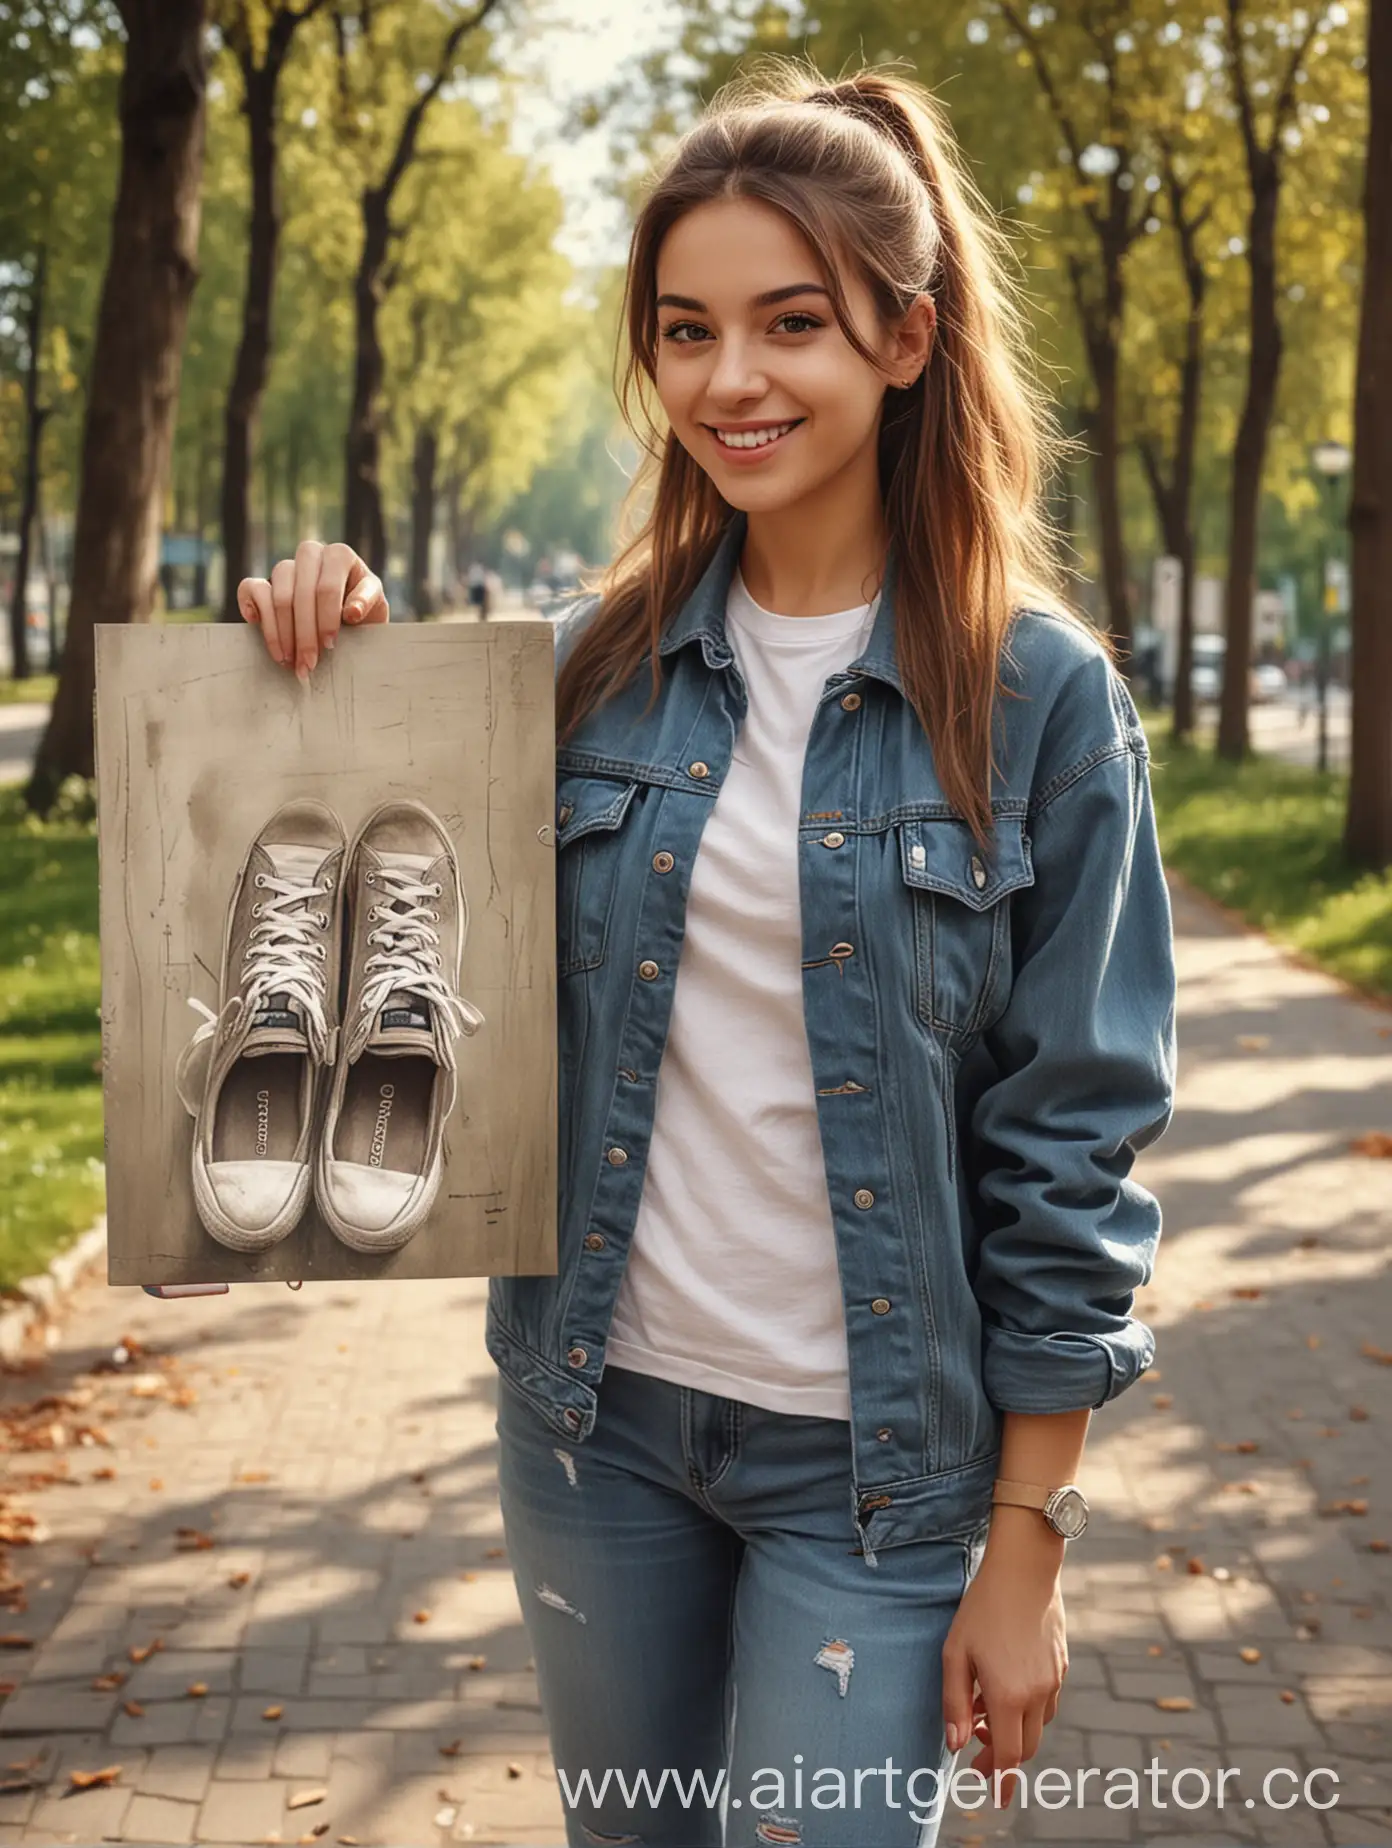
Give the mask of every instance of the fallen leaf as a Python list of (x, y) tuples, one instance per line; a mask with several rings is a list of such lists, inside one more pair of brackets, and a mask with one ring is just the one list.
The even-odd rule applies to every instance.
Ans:
[(1200, 1576), (1205, 1574), (1205, 1568), (1203, 1560), (1196, 1556), (1192, 1556), (1187, 1560), (1186, 1570), (1189, 1575)]
[(1388, 1159), (1392, 1157), (1392, 1133), (1382, 1132), (1372, 1132), (1355, 1139), (1349, 1144), (1350, 1152), (1367, 1157)]
[(1348, 1415), (1351, 1422), (1364, 1422), (1368, 1420), (1370, 1415), (1366, 1407), (1360, 1404), (1349, 1406)]
[(163, 1490), (164, 1486), (163, 1478), (153, 1477), (149, 1481), (148, 1486), (151, 1491), (158, 1492)]
[(1163, 1553), (1154, 1560), (1155, 1569), (1162, 1571), (1168, 1571), (1172, 1570), (1174, 1562), (1171, 1556), (1167, 1553)]
[(344, 1848), (359, 1848), (359, 1838), (351, 1835), (342, 1834), (336, 1837), (337, 1843), (342, 1844)]
[(419, 1610), (414, 1613), (413, 1620), (416, 1624), (425, 1624), (429, 1622), (431, 1614), (428, 1610)]
[(1315, 1350), (1321, 1346), (1322, 1337), (1317, 1334), (1310, 1333), (1305, 1338), (1305, 1344), (1308, 1349)]
[(1284, 1704), (1292, 1704), (1296, 1701), (1297, 1697), (1296, 1693), (1292, 1690), (1288, 1689), (1281, 1689), (1279, 1697)]
[(1262, 1660), (1262, 1651), (1258, 1648), (1250, 1646), (1239, 1649), (1240, 1659), (1247, 1664), (1254, 1664)]
[(162, 1638), (156, 1637), (149, 1643), (145, 1645), (131, 1645), (127, 1650), (128, 1658), (132, 1663), (137, 1665), (144, 1662), (153, 1654), (162, 1650), (164, 1646)]
[(0, 1796), (16, 1795), (26, 1793), (42, 1787), (37, 1781), (27, 1775), (0, 1779)]
[(212, 1536), (196, 1528), (182, 1527), (176, 1530), (176, 1549), (180, 1551), (209, 1550), (215, 1545)]
[(1320, 1622), (1316, 1619), (1311, 1619), (1299, 1624), (1296, 1628), (1295, 1634), (1298, 1640), (1311, 1641), (1316, 1639), (1320, 1631)]
[(1258, 1052), (1266, 1050), (1270, 1044), (1270, 1036), (1261, 1034), (1243, 1034), (1237, 1036), (1237, 1044), (1241, 1050)]
[(1231, 1293), (1234, 1298), (1245, 1300), (1256, 1300), (1262, 1297), (1263, 1291), (1259, 1286), (1237, 1286), (1232, 1289)]
[(1173, 1404), (1173, 1395), (1169, 1393), (1160, 1393), (1152, 1396), (1151, 1402), (1154, 1409), (1159, 1410), (1168, 1410)]
[(194, 1682), (187, 1687), (186, 1692), (188, 1698), (195, 1699), (207, 1698), (209, 1690), (207, 1684), (202, 1682)]
[(1163, 1645), (1153, 1643), (1148, 1646), (1147, 1654), (1152, 1657), (1159, 1657), (1164, 1655), (1165, 1651)]
[(461, 1753), (464, 1743), (462, 1739), (457, 1739), (449, 1744), (439, 1747), (439, 1754), (448, 1758), (456, 1757)]
[(115, 1691), (123, 1685), (128, 1676), (123, 1672), (117, 1671), (96, 1677), (92, 1684), (93, 1691)]
[(471, 1571), (464, 1571), (458, 1574), (459, 1579), (465, 1582), (475, 1582), (478, 1577), (478, 1573)]
[(514, 1761), (507, 1764), (507, 1774), (510, 1779), (517, 1779), (523, 1777), (523, 1767)]
[(1218, 1442), (1215, 1447), (1219, 1452), (1233, 1454), (1251, 1454), (1259, 1451), (1259, 1445), (1256, 1440), (1246, 1439), (1233, 1442)]
[(123, 1704), (123, 1710), (126, 1715), (133, 1718), (140, 1718), (145, 1716), (145, 1708), (140, 1702), (134, 1699), (127, 1699)]
[(1341, 1498), (1320, 1506), (1319, 1513), (1326, 1516), (1344, 1514), (1363, 1516), (1367, 1514), (1369, 1504), (1365, 1498)]
[(261, 1718), (265, 1721), (277, 1721), (282, 1718), (284, 1711), (283, 1705), (276, 1704), (266, 1707), (262, 1712)]
[(257, 1484), (266, 1483), (272, 1480), (271, 1472), (264, 1469), (244, 1469), (236, 1476), (235, 1481), (242, 1484)]
[(109, 1466), (105, 1466), (92, 1472), (92, 1480), (101, 1481), (108, 1481), (117, 1479), (117, 1471)]
[(241, 1589), (250, 1582), (251, 1574), (247, 1571), (243, 1571), (233, 1574), (228, 1580), (228, 1586), (233, 1589)]
[(475, 1672), (480, 1671), (487, 1667), (487, 1655), (477, 1654), (466, 1658), (464, 1666), (467, 1670)]
[(27, 1650), (34, 1647), (33, 1638), (17, 1633), (2, 1633), (0, 1637), (0, 1649), (15, 1650)]
[(1370, 1481), (1370, 1477), (1365, 1474), (1361, 1474), (1350, 1477), (1346, 1486), (1362, 1486), (1367, 1485)]
[(291, 1810), (314, 1806), (324, 1801), (327, 1796), (327, 1788), (320, 1786), (305, 1789), (291, 1794), (287, 1799), (286, 1807)]
[(1367, 1542), (1367, 1550), (1372, 1553), (1379, 1554), (1385, 1554), (1392, 1551), (1392, 1542), (1382, 1538), (1376, 1538)]
[(1155, 1705), (1157, 1709), (1167, 1712), (1187, 1712), (1193, 1710), (1194, 1702), (1189, 1696), (1162, 1696), (1155, 1699)]
[(1374, 1361), (1379, 1364), (1392, 1366), (1392, 1351), (1381, 1349), (1370, 1341), (1364, 1341), (1361, 1345), (1359, 1350), (1361, 1355)]
[(109, 1787), (115, 1783), (121, 1774), (123, 1766), (116, 1764), (94, 1771), (75, 1770), (69, 1773), (69, 1782), (72, 1789), (80, 1791), (98, 1787)]
[(506, 1558), (506, 1549), (502, 1547), (496, 1547), (485, 1550), (484, 1558)]

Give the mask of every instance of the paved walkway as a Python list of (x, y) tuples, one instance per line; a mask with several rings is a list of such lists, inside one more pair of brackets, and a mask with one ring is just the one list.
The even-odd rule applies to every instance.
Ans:
[[(31, 1545), (9, 1547), (12, 1611), (0, 1615), (0, 1674), (16, 1686), (0, 1710), (0, 1841), (562, 1843), (562, 1814), (502, 1539), (494, 1491), (494, 1378), (482, 1344), (482, 1282), (306, 1289), (246, 1285), (225, 1298), (167, 1304), (93, 1283), (80, 1290), (45, 1366), (2, 1381), (9, 1439), (0, 1535), (23, 1539), (26, 1512), (42, 1523)], [(1392, 1013), (1359, 1003), (1177, 893), (1183, 976), (1180, 1114), (1140, 1170), (1168, 1210), (1164, 1253), (1141, 1308), (1159, 1331), (1158, 1372), (1095, 1417), (1084, 1480), (1097, 1513), (1065, 1568), (1073, 1661), (1061, 1710), (1030, 1770), (1158, 1766), (1139, 1808), (1106, 1809), (1099, 1774), (1079, 1807), (951, 1814), (944, 1843), (1105, 1840), (1392, 1843), (1392, 1552), (1392, 1364), (1392, 1294), (1387, 1253), (1392, 1165), (1349, 1151), (1353, 1137), (1392, 1130)], [(1338, 1809), (1264, 1807), (1267, 1771), (1337, 1771)], [(1236, 1766), (1221, 1812), (1196, 1780)], [(71, 1773), (111, 1773), (111, 1782), (68, 1795)]]

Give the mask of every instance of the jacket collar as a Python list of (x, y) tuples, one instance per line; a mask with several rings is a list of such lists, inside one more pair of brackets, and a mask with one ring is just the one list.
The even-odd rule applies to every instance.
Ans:
[[(708, 668), (728, 667), (733, 658), (726, 634), (725, 612), (729, 589), (739, 561), (747, 529), (747, 514), (737, 510), (727, 525), (703, 575), (660, 639), (658, 653), (665, 656), (698, 640)], [(894, 549), (891, 545), (878, 611), (865, 649), (850, 666), (850, 670), (882, 679), (902, 694), (903, 686), (897, 662), (892, 594), (895, 571)]]

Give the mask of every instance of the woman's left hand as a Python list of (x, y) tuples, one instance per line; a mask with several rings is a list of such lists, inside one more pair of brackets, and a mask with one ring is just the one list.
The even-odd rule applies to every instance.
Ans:
[[(999, 1807), (1009, 1807), (1020, 1779), (1005, 1775), (1036, 1754), (1044, 1727), (1053, 1720), (1068, 1664), (1064, 1607), (1059, 1576), (1062, 1544), (1024, 1537), (1021, 1544), (991, 1544), (962, 1600), (943, 1648), (943, 1710), (949, 1749), (958, 1750), (975, 1736), (985, 1747), (970, 1766), (989, 1781), (1000, 1774), (992, 1794)], [(992, 1541), (1006, 1541), (1006, 1535), (992, 1533)]]

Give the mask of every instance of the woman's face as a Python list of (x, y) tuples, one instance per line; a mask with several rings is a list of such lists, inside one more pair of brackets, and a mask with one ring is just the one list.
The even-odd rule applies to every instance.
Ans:
[(862, 459), (872, 466), (886, 384), (916, 377), (926, 358), (934, 324), (931, 299), (920, 295), (898, 336), (880, 327), (869, 290), (856, 274), (842, 277), (856, 330), (882, 357), (887, 371), (879, 373), (854, 351), (835, 319), (817, 260), (800, 232), (777, 210), (754, 200), (734, 199), (706, 203), (685, 214), (664, 237), (657, 262), (657, 392), (675, 435), (732, 507), (752, 513), (787, 507), (825, 485)]

